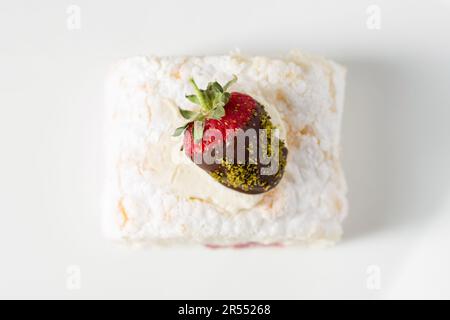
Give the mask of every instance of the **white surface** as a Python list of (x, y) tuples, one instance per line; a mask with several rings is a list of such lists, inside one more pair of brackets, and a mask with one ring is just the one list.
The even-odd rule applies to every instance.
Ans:
[[(450, 298), (450, 219), (450, 5), (449, 1), (287, 1), (229, 1), (218, 10), (201, 5), (201, 1), (132, 1), (111, 3), (106, 1), (72, 1), (82, 9), (82, 30), (69, 31), (66, 27), (66, 10), (71, 1), (3, 1), (0, 5), (0, 197), (2, 219), (0, 226), (0, 297), (81, 298), (415, 298)], [(344, 163), (349, 181), (351, 210), (344, 241), (329, 250), (269, 249), (245, 251), (210, 251), (198, 248), (185, 248), (136, 251), (117, 247), (101, 238), (99, 217), (102, 156), (100, 131), (103, 81), (109, 65), (119, 57), (148, 53), (165, 54), (214, 54), (226, 52), (236, 47), (247, 53), (278, 54), (296, 47), (335, 59), (348, 67), (346, 113), (344, 117)], [(370, 30), (366, 28), (367, 6), (377, 3), (381, 10), (381, 30)], [(79, 265), (81, 272), (81, 290), (67, 290), (67, 267)], [(371, 290), (377, 282), (369, 271), (381, 274), (380, 290)]]

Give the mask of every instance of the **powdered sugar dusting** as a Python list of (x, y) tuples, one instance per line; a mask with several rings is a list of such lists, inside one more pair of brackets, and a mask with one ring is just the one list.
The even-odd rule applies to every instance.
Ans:
[[(308, 56), (299, 52), (293, 52), (283, 59), (244, 56), (237, 53), (228, 56), (179, 58), (139, 57), (123, 60), (116, 65), (107, 83), (107, 131), (108, 151), (107, 176), (104, 212), (108, 235), (131, 243), (146, 244), (200, 243), (212, 246), (230, 246), (248, 243), (268, 244), (286, 244), (324, 242), (334, 242), (342, 235), (341, 223), (347, 212), (346, 187), (339, 161), (339, 140), (343, 103), (345, 70), (337, 64), (321, 58)], [(233, 87), (233, 91), (243, 92), (254, 97), (265, 106), (288, 144), (289, 156), (285, 174), (279, 186), (264, 195), (247, 195), (225, 188), (187, 159), (180, 150), (182, 138), (172, 138), (173, 130), (185, 123), (177, 111), (178, 106), (192, 110), (196, 107), (185, 99), (185, 94), (192, 92), (188, 80), (193, 76), (201, 88), (214, 79), (225, 84), (235, 73), (239, 80)]]

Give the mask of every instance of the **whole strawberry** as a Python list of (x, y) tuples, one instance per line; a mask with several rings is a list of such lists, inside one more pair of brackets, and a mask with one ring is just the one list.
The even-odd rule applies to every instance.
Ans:
[(266, 192), (278, 185), (284, 173), (288, 152), (284, 142), (273, 134), (275, 130), (270, 117), (262, 105), (250, 96), (242, 93), (234, 92), (227, 92), (230, 86), (238, 80), (236, 76), (223, 87), (217, 82), (209, 83), (206, 90), (200, 90), (194, 80), (190, 80), (196, 94), (186, 96), (187, 99), (196, 104), (200, 105), (200, 110), (196, 112), (180, 109), (180, 114), (189, 121), (185, 126), (178, 128), (173, 135), (178, 136), (184, 133), (184, 151), (188, 157), (220, 183), (229, 188), (248, 194), (258, 194)]

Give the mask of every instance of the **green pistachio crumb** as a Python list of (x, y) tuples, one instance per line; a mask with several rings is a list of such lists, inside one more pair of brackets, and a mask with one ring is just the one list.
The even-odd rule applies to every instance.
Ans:
[[(256, 188), (261, 188), (267, 191), (272, 187), (268, 181), (261, 178), (260, 169), (257, 164), (245, 163), (247, 164), (234, 164), (222, 159), (222, 168), (212, 172), (209, 174), (217, 181), (229, 187), (236, 189), (240, 189), (246, 192)], [(273, 151), (271, 149), (272, 132), (275, 128), (269, 115), (264, 111), (261, 117), (261, 128), (267, 130), (267, 145), (263, 147), (263, 151), (270, 157)], [(286, 159), (283, 155), (283, 150), (285, 147), (284, 141), (279, 141), (280, 167), (275, 177), (279, 178), (284, 170), (286, 163)]]

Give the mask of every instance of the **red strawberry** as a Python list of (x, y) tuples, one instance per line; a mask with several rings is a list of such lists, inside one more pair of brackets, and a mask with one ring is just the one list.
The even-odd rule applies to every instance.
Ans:
[[(245, 129), (256, 111), (257, 105), (256, 101), (250, 96), (240, 93), (232, 92), (228, 102), (225, 106), (225, 114), (220, 120), (212, 119), (206, 119), (204, 127), (204, 131), (215, 129), (220, 131), (226, 141), (227, 130)], [(194, 123), (191, 123), (186, 130), (184, 140), (185, 151), (188, 156), (193, 159), (194, 157), (194, 153), (201, 153), (209, 147), (211, 147), (211, 143), (221, 143), (218, 141), (212, 141), (215, 139), (202, 139), (202, 144), (198, 143), (194, 143)]]
[[(191, 122), (182, 127), (177, 129), (174, 135), (178, 136), (184, 132), (184, 148), (186, 155), (220, 183), (237, 191), (250, 194), (257, 194), (266, 192), (275, 187), (280, 181), (284, 172), (288, 152), (283, 141), (271, 136), (274, 128), (269, 116), (262, 105), (248, 95), (236, 92), (228, 93), (227, 89), (238, 79), (236, 77), (223, 87), (218, 82), (210, 83), (206, 90), (200, 90), (192, 79), (191, 82), (197, 94), (186, 97), (191, 101), (201, 106), (199, 113), (180, 109), (181, 115)], [(262, 161), (260, 151), (269, 157), (275, 155), (271, 161), (276, 161), (276, 170), (269, 174), (262, 172), (263, 168), (268, 168), (272, 165)], [(245, 132), (249, 133), (256, 132), (254, 139), (242, 140), (244, 142), (239, 145), (239, 140)], [(267, 131), (267, 141), (260, 139), (261, 128)], [(278, 155), (271, 151), (273, 142), (277, 148)], [(213, 162), (205, 160), (207, 155), (213, 155)]]

